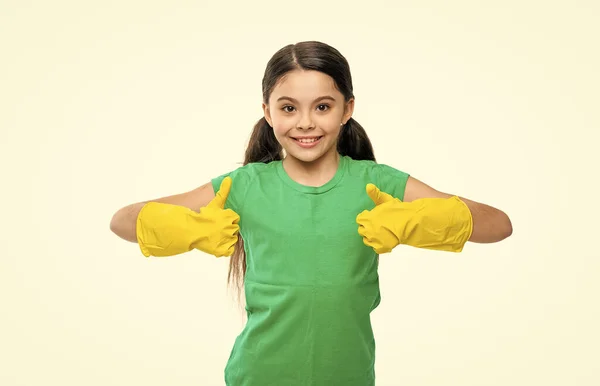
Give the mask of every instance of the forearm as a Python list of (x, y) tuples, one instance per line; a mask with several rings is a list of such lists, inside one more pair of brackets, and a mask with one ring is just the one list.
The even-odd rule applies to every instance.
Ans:
[(512, 234), (512, 224), (510, 219), (507, 214), (500, 210), (485, 204), (480, 203), (467, 199), (463, 197), (459, 197), (468, 207), (472, 215), (473, 223), (473, 230), (469, 241), (476, 243), (494, 243), (504, 240)]
[[(503, 212), (488, 205), (473, 201), (458, 195), (447, 193), (437, 190), (415, 178), (410, 177), (407, 183), (403, 202), (421, 201), (415, 204), (413, 226), (415, 235), (421, 230), (423, 234), (431, 233), (432, 245), (453, 245), (449, 240), (457, 239), (455, 250), (461, 249), (463, 242), (469, 241), (477, 243), (494, 243), (509, 237), (512, 233), (512, 226), (509, 217)], [(411, 225), (404, 221), (399, 223), (404, 226)], [(411, 228), (406, 228), (405, 232), (411, 233)], [(420, 244), (424, 243), (420, 240), (414, 238)], [(447, 199), (441, 201), (434, 199)]]
[(183, 206), (197, 212), (215, 198), (215, 194), (213, 190), (212, 183), (208, 182), (197, 188), (187, 192), (163, 197), (131, 204), (120, 209), (113, 215), (110, 224), (111, 231), (121, 238), (128, 241), (137, 243), (136, 227), (138, 215), (146, 203), (155, 202)]
[(110, 223), (110, 230), (124, 240), (137, 243), (136, 228), (136, 223), (138, 215), (140, 211), (146, 202), (141, 202), (139, 203), (131, 204), (117, 211), (113, 216)]

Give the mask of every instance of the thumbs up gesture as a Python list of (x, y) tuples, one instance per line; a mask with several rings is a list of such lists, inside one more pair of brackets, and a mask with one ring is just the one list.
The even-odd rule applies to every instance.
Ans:
[(372, 247), (376, 252), (380, 254), (389, 252), (400, 243), (399, 238), (392, 229), (395, 221), (396, 222), (394, 211), (391, 207), (395, 205), (402, 204), (400, 200), (382, 191), (373, 184), (368, 184), (365, 191), (375, 204), (375, 208), (370, 211), (366, 210), (362, 212), (357, 216), (356, 220), (359, 226), (358, 232), (363, 238), (365, 245)]
[(197, 249), (206, 253), (219, 257), (232, 255), (238, 238), (239, 228), (239, 215), (231, 209), (224, 209), (226, 201), (231, 190), (232, 181), (230, 177), (226, 177), (222, 182), (219, 190), (216, 194), (214, 199), (197, 212), (185, 207), (157, 202), (150, 202), (145, 205), (140, 212), (137, 219), (136, 231), (138, 243), (142, 252), (146, 257), (153, 256), (161, 257), (174, 255)]
[(216, 194), (214, 199), (196, 215), (194, 217), (198, 224), (205, 232), (204, 237), (199, 237), (192, 247), (203, 251), (217, 257), (228, 256), (232, 256), (235, 245), (238, 239), (239, 227), (238, 223), (240, 218), (236, 212), (230, 209), (224, 209), (228, 197), (231, 190), (232, 182), (231, 177), (225, 177), (222, 182), (219, 190)]
[(473, 222), (471, 212), (465, 203), (457, 196), (446, 198), (423, 198), (408, 202), (404, 202), (380, 190), (374, 184), (368, 184), (366, 188), (368, 194), (375, 204), (374, 208), (369, 211), (365, 210), (358, 215), (356, 220), (359, 225), (358, 232), (363, 238), (364, 244), (371, 247), (378, 253), (387, 253), (400, 244), (408, 245), (419, 248), (460, 253), (473, 232)]

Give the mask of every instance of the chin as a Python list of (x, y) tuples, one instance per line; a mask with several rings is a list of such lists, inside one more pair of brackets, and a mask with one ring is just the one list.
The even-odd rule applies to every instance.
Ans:
[(291, 157), (303, 163), (312, 163), (316, 161), (322, 157), (323, 155), (322, 153), (316, 154), (307, 154), (300, 152), (296, 152), (292, 151), (290, 152), (286, 151), (286, 154)]
[(335, 144), (329, 144), (323, 143), (316, 147), (308, 149), (300, 147), (295, 143), (293, 139), (289, 139), (288, 146), (285, 146), (284, 148), (286, 155), (294, 158), (301, 162), (306, 163), (311, 163), (316, 161), (331, 153), (335, 148)]

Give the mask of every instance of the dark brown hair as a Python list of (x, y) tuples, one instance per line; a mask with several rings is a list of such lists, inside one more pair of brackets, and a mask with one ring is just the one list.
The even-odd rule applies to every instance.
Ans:
[[(281, 78), (289, 72), (295, 70), (314, 70), (329, 75), (333, 80), (335, 85), (344, 97), (346, 102), (354, 97), (352, 80), (348, 62), (336, 49), (324, 43), (313, 41), (308, 41), (288, 45), (276, 52), (267, 64), (262, 81), (262, 88), (263, 102), (267, 105), (272, 91)], [(243, 165), (251, 163), (267, 163), (284, 159), (282, 147), (275, 137), (273, 130), (263, 116), (254, 126), (245, 154)], [(356, 160), (369, 160), (376, 161), (371, 143), (363, 127), (351, 117), (341, 129), (337, 144), (337, 150), (342, 155), (348, 156)], [(228, 283), (234, 282), (240, 291), (242, 287), (246, 270), (246, 259), (243, 240), (240, 236), (230, 261), (228, 277)]]

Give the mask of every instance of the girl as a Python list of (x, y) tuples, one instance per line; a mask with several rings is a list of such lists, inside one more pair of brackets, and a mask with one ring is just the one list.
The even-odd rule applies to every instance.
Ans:
[(248, 319), (244, 329), (237, 337), (225, 369), (225, 383), (232, 386), (367, 386), (375, 384), (375, 345), (369, 314), (379, 305), (378, 256), (401, 244), (443, 251), (461, 252), (466, 241), (485, 243), (497, 242), (512, 234), (511, 222), (503, 212), (486, 205), (438, 191), (402, 171), (376, 162), (370, 141), (363, 127), (353, 118), (354, 100), (351, 74), (346, 60), (334, 47), (315, 41), (289, 45), (278, 51), (268, 62), (262, 83), (264, 115), (254, 127), (242, 167), (220, 176), (192, 191), (126, 206), (116, 213), (111, 222), (111, 230), (124, 239), (138, 243), (144, 256), (170, 256), (197, 249), (215, 256), (231, 256), (228, 280), (244, 287)]

